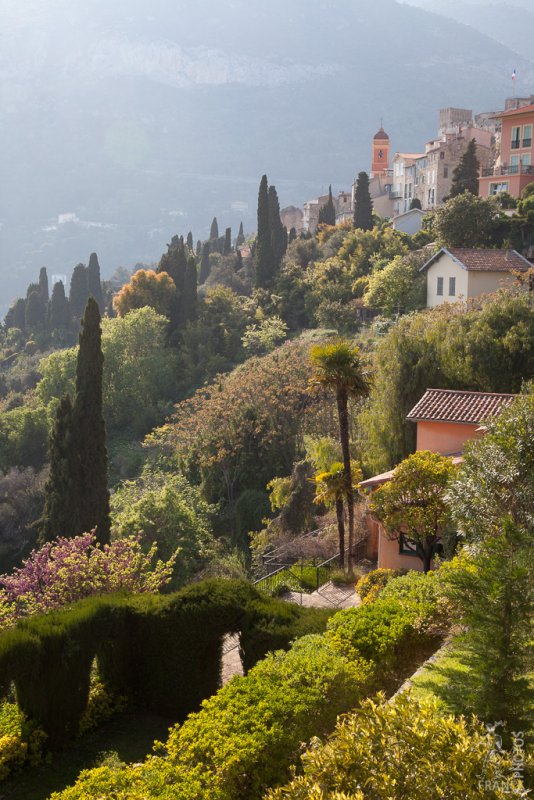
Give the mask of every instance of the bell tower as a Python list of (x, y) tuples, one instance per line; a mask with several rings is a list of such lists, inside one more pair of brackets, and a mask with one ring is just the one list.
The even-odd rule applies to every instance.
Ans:
[(371, 172), (371, 177), (376, 177), (384, 174), (389, 169), (390, 153), (390, 142), (388, 134), (386, 133), (381, 125), (380, 129), (375, 135), (373, 139), (373, 152)]

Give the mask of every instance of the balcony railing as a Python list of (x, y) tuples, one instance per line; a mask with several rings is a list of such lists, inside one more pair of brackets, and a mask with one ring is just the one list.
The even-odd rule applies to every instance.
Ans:
[(482, 172), (482, 177), (500, 177), (514, 175), (534, 175), (534, 165), (525, 165), (522, 164), (518, 165), (513, 165), (496, 167), (491, 169), (484, 169)]

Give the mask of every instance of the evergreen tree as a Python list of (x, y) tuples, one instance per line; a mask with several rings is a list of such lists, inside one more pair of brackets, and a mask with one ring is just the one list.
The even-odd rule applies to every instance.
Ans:
[(335, 206), (333, 201), (332, 190), (331, 185), (329, 188), (329, 195), (327, 203), (319, 209), (319, 224), (323, 224), (333, 226), (336, 224), (336, 213)]
[(245, 240), (244, 232), (243, 227), (243, 222), (240, 223), (239, 232), (236, 241), (236, 247), (240, 247), (244, 244)]
[(46, 308), (40, 291), (32, 291), (27, 299), (25, 309), (25, 327), (28, 329), (44, 328), (46, 317)]
[(186, 269), (184, 287), (181, 303), (180, 321), (182, 325), (197, 319), (197, 269), (196, 260), (193, 255), (188, 258)]
[(411, 202), (410, 205), (410, 210), (417, 209), (422, 210), (422, 205), (420, 199), (416, 197), (414, 197)]
[(47, 271), (46, 267), (41, 267), (39, 275), (39, 287), (43, 302), (45, 306), (49, 301), (49, 285)]
[(211, 267), (210, 258), (210, 253), (211, 251), (210, 244), (207, 240), (202, 247), (202, 252), (200, 264), (200, 269), (199, 282), (202, 286), (205, 282), (209, 276)]
[(29, 297), (31, 293), (36, 293), (40, 294), (41, 290), (39, 284), (37, 283), (33, 283), (33, 282), (28, 285), (26, 293), (26, 301)]
[(469, 143), (466, 151), (463, 155), (458, 166), (454, 169), (450, 197), (454, 197), (467, 192), (477, 196), (479, 192), (480, 163), (477, 157), (477, 147), (476, 140), (472, 139)]
[(183, 292), (186, 268), (187, 264), (187, 256), (184, 244), (183, 239), (174, 236), (171, 243), (168, 247), (168, 252), (162, 256), (158, 269), (158, 273), (165, 272), (170, 275), (176, 285), (178, 296)]
[(59, 537), (72, 537), (80, 532), (79, 513), (79, 493), (81, 486), (79, 475), (79, 460), (77, 456), (77, 443), (73, 436), (73, 411), (70, 396), (63, 397), (57, 409), (54, 426), (50, 436), (49, 445), (50, 471), (45, 487), (45, 502), (43, 516), (40, 522), (40, 542), (52, 541)]
[(12, 314), (13, 327), (25, 330), (25, 323), (26, 315), (25, 317), (26, 301), (24, 298), (18, 298), (15, 303), (13, 307), (13, 316)]
[(102, 380), (104, 359), (101, 344), (101, 316), (96, 300), (90, 297), (84, 315), (80, 334), (76, 376), (76, 392), (73, 410), (73, 439), (76, 443), (79, 460), (79, 469), (77, 477), (79, 484), (76, 492), (78, 499), (78, 528), (73, 535), (89, 531), (96, 527), (96, 538), (101, 545), (110, 541), (110, 518), (105, 425), (103, 415)]
[(80, 263), (74, 268), (70, 283), (69, 302), (71, 313), (73, 317), (79, 320), (83, 315), (89, 296), (88, 277), (86, 268), (84, 264)]
[(196, 246), (196, 254), (199, 259), (202, 253), (202, 244), (201, 240), (198, 240)]
[(289, 244), (297, 238), (297, 232), (295, 227), (292, 227), (289, 232), (288, 241)]
[(61, 281), (54, 283), (49, 309), (49, 325), (52, 330), (59, 329), (65, 329), (69, 327), (70, 323), (70, 312), (68, 299), (66, 297), (63, 283)]
[(372, 230), (374, 226), (373, 221), (373, 207), (369, 187), (369, 177), (367, 173), (363, 171), (359, 173), (356, 186), (355, 199), (354, 216), (353, 220), (354, 224), (354, 228), (364, 230)]
[(287, 249), (287, 231), (281, 222), (279, 200), (275, 186), (270, 186), (268, 190), (269, 210), (269, 222), (271, 230), (272, 250), (274, 259), (275, 269), (278, 270), (284, 255)]
[(193, 235), (191, 231), (187, 234), (187, 239), (186, 241), (188, 249), (192, 252), (194, 247), (193, 242)]
[(232, 249), (232, 242), (231, 229), (232, 228), (228, 227), (225, 232), (224, 255), (228, 255), (231, 253)]
[(257, 235), (255, 253), (256, 286), (260, 288), (268, 288), (272, 282), (274, 275), (274, 256), (272, 246), (272, 240), (270, 220), (268, 186), (267, 176), (265, 174), (261, 179), (258, 198), (257, 227)]
[(104, 301), (103, 297), (99, 261), (96, 253), (91, 253), (87, 269), (88, 294), (96, 300), (98, 304), (101, 315), (104, 310)]
[(210, 234), (210, 240), (218, 240), (219, 236), (219, 231), (217, 218), (215, 216), (214, 218), (211, 225)]

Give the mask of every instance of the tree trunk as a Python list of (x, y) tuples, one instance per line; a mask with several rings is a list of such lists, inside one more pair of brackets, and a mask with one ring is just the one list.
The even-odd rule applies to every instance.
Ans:
[(350, 457), (349, 436), (348, 403), (348, 397), (346, 389), (342, 387), (338, 387), (337, 394), (337, 405), (339, 421), (340, 439), (343, 457), (345, 484), (345, 493), (347, 501), (349, 526), (347, 567), (349, 572), (352, 572), (353, 564), (354, 528), (354, 503)]
[(423, 563), (424, 574), (430, 572), (431, 568), (432, 556), (433, 550), (432, 546), (422, 546), (421, 559)]
[(345, 563), (345, 528), (344, 515), (343, 498), (337, 499), (335, 504), (338, 528), (340, 559), (340, 566), (344, 571)]

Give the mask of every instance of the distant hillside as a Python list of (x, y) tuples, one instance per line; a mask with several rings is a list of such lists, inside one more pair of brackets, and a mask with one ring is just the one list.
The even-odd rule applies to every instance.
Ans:
[(0, 1), (2, 24), (0, 35), (0, 147), (2, 190), (0, 203), (2, 307), (46, 264), (51, 272), (66, 272), (96, 249), (105, 274), (119, 265), (154, 261), (174, 233), (192, 229), (196, 239), (207, 235), (207, 226), (216, 213), (224, 227), (244, 221), (246, 230), (254, 230), (257, 187), (262, 172), (278, 187), (282, 204), (298, 204), (333, 183), (335, 188), (348, 185), (355, 174), (370, 163), (370, 140), (382, 116), (396, 149), (417, 147), (434, 133), (439, 106), (456, 105), (484, 109), (499, 108), (510, 87), (509, 77), (514, 66), (534, 82), (534, 67), (506, 47), (461, 24), (391, 0), (325, 0), (321, 3), (250, 0), (91, 0), (83, 4), (62, 0)]

